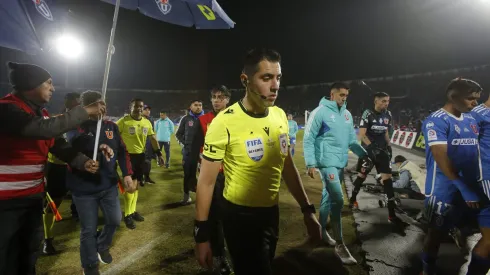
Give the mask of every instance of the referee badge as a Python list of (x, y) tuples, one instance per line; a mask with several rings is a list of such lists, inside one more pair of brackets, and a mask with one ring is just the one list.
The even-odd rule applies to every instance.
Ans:
[(280, 134), (279, 137), (279, 141), (281, 152), (282, 154), (287, 156), (288, 154), (288, 146), (287, 141), (288, 135), (286, 134)]
[(246, 149), (248, 155), (252, 160), (257, 162), (261, 160), (263, 158), (264, 154), (264, 143), (262, 139), (263, 138), (253, 138), (255, 139), (250, 139), (245, 141)]
[(145, 127), (142, 129), (143, 135), (145, 135), (145, 137), (148, 133), (148, 129), (150, 129)]

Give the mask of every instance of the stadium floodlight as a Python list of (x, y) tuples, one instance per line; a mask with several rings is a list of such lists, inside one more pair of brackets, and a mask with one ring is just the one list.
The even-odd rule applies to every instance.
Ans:
[(83, 52), (83, 46), (80, 40), (75, 37), (71, 35), (63, 35), (56, 40), (56, 48), (59, 54), (69, 59), (75, 59), (81, 56)]

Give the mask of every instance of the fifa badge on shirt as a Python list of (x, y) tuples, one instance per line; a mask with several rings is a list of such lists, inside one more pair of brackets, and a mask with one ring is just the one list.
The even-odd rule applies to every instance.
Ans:
[(427, 132), (428, 137), (428, 141), (429, 141), (437, 140), (437, 135), (435, 130), (432, 129)]
[(134, 126), (130, 126), (129, 128), (128, 126), (128, 131), (130, 135), (134, 135), (136, 132), (136, 128)]
[(148, 133), (148, 131), (149, 129), (145, 127), (142, 129), (143, 135), (147, 135)]
[(458, 125), (455, 125), (455, 131), (459, 134), (460, 134), (460, 130), (461, 131)]
[(288, 135), (286, 134), (282, 134), (278, 136), (280, 137), (279, 138), (281, 153), (284, 155), (288, 155), (288, 148), (287, 141)]
[(258, 162), (259, 161), (263, 158), (264, 154), (264, 142), (263, 144), (262, 138), (255, 138), (253, 139), (249, 139), (245, 141), (245, 144), (248, 156), (254, 161)]

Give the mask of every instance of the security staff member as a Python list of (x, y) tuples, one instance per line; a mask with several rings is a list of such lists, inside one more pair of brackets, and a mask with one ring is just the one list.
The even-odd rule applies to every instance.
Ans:
[(35, 274), (35, 266), (40, 245), (43, 236), (42, 221), (44, 182), (44, 166), (49, 151), (73, 167), (95, 173), (99, 165), (86, 156), (78, 153), (69, 147), (64, 139), (58, 138), (55, 143), (54, 138), (76, 127), (89, 119), (89, 115), (99, 115), (105, 112), (105, 104), (100, 102), (84, 108), (76, 107), (63, 115), (51, 118), (42, 105), (48, 103), (55, 89), (50, 74), (42, 68), (31, 64), (20, 64), (9, 62), (9, 79), (14, 91), (0, 100), (0, 153), (0, 220), (5, 221), (0, 228), (0, 274)]
[(212, 254), (209, 241), (210, 226), (208, 219), (216, 178), (222, 165), (224, 166), (225, 182), (223, 209), (223, 226), (225, 238), (236, 275), (258, 275), (271, 274), (271, 262), (275, 254), (279, 228), (279, 189), (282, 177), (304, 214), (304, 219), (310, 237), (317, 241), (321, 239), (320, 226), (315, 216), (315, 208), (309, 201), (289, 150), (288, 125), (286, 115), (282, 109), (274, 106), (278, 94), (281, 77), (280, 55), (276, 51), (262, 49), (249, 51), (245, 59), (245, 64), (241, 79), (246, 91), (245, 97), (220, 113), (210, 125), (206, 134), (202, 164), (197, 187), (196, 217), (194, 233), (196, 243), (196, 256), (201, 266), (212, 268)]

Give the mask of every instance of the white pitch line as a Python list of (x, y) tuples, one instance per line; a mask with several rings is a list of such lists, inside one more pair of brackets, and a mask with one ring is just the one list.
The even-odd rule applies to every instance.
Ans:
[(164, 234), (157, 238), (151, 241), (147, 244), (136, 251), (132, 254), (119, 261), (119, 264), (111, 264), (111, 267), (102, 273), (102, 275), (114, 275), (119, 274), (128, 267), (132, 265), (136, 262), (142, 258), (152, 250), (155, 246), (171, 237), (172, 235), (168, 233), (164, 233)]

